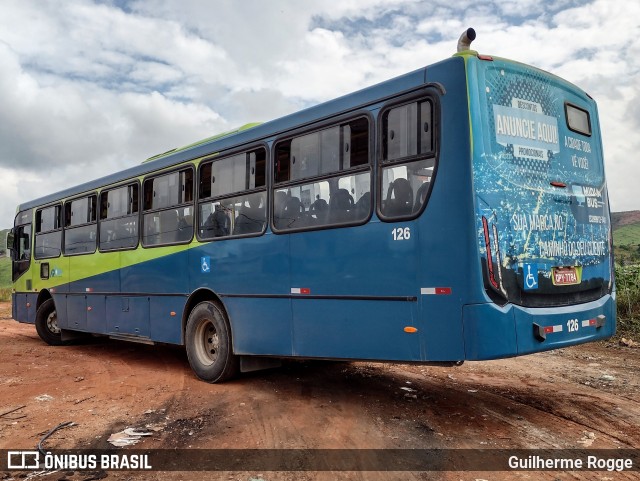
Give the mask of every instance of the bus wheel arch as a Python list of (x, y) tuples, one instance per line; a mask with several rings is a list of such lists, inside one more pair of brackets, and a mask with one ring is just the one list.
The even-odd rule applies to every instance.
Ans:
[(188, 320), (190, 315), (193, 310), (199, 303), (208, 301), (219, 304), (228, 318), (228, 314), (220, 297), (216, 293), (209, 289), (204, 288), (200, 288), (191, 293), (184, 307), (182, 316), (181, 333), (181, 339), (183, 346), (185, 342), (185, 336)]
[(184, 341), (188, 359), (192, 369), (199, 378), (207, 382), (222, 382), (235, 376), (239, 370), (239, 358), (233, 352), (233, 348), (231, 327), (225, 310), (222, 304), (215, 300), (206, 299), (197, 303), (189, 312), (184, 333)]
[(44, 289), (43, 290), (42, 289), (38, 295), (38, 296), (36, 304), (36, 311), (39, 309), (44, 302), (50, 299), (52, 299), (52, 295), (51, 294), (48, 290)]

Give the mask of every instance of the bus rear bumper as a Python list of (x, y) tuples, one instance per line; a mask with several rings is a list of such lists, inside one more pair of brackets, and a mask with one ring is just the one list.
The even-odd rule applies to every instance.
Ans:
[(503, 307), (490, 303), (464, 306), (463, 311), (465, 346), (465, 360), (487, 360), (535, 353), (608, 338), (616, 332), (616, 315), (615, 298), (609, 294), (598, 300), (577, 306), (571, 306), (548, 308), (528, 308), (509, 304)]

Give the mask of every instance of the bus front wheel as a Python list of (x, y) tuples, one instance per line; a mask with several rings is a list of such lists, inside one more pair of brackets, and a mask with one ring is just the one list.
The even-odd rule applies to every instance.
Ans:
[(39, 337), (47, 344), (57, 346), (66, 344), (62, 339), (61, 330), (58, 323), (57, 313), (53, 299), (48, 299), (37, 309), (35, 324)]
[(186, 327), (185, 338), (186, 349), (189, 362), (194, 372), (200, 379), (211, 383), (222, 382), (231, 378), (237, 374), (239, 365), (239, 359), (233, 353), (230, 327), (226, 316), (221, 306), (212, 302), (202, 302), (195, 306), (189, 316)]

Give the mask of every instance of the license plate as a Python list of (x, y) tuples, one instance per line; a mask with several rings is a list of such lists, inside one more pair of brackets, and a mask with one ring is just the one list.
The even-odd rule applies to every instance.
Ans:
[(573, 285), (580, 284), (581, 280), (581, 267), (557, 267), (552, 269), (553, 279), (553, 285)]

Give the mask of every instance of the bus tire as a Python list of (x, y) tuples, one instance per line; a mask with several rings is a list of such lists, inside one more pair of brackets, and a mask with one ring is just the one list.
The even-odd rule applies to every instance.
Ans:
[(62, 340), (61, 330), (58, 324), (55, 304), (53, 299), (48, 299), (37, 309), (35, 324), (37, 332), (40, 338), (49, 345), (58, 346), (66, 344), (66, 342)]
[(233, 354), (231, 331), (228, 320), (221, 306), (212, 302), (201, 302), (194, 307), (189, 316), (186, 327), (185, 342), (188, 359), (191, 367), (195, 373), (201, 380), (212, 383), (225, 381), (235, 376), (239, 369), (239, 358)]

